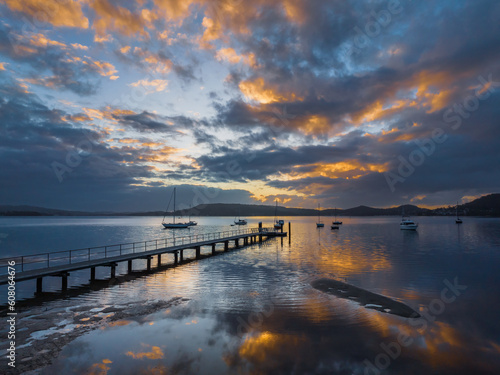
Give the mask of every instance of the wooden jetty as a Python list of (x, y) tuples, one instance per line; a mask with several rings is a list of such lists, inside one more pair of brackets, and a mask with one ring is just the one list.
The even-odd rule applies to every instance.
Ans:
[(147, 259), (147, 270), (151, 271), (151, 261), (154, 256), (158, 257), (157, 266), (162, 266), (162, 254), (174, 254), (174, 265), (184, 262), (184, 251), (188, 249), (194, 249), (196, 253), (196, 259), (201, 259), (201, 247), (211, 246), (211, 255), (216, 255), (216, 244), (224, 243), (224, 251), (228, 251), (230, 243), (234, 241), (234, 248), (260, 243), (268, 239), (276, 237), (286, 237), (288, 233), (272, 228), (265, 228), (259, 227), (195, 235), (176, 238), (168, 238), (145, 241), (72, 250), (20, 256), (0, 259), (0, 285), (9, 284), (8, 270), (9, 262), (15, 261), (15, 281), (17, 282), (33, 279), (37, 280), (36, 293), (42, 293), (43, 277), (51, 276), (62, 277), (62, 291), (67, 290), (69, 272), (85, 269), (90, 269), (90, 281), (95, 281), (95, 267), (110, 267), (110, 278), (115, 278), (116, 266), (121, 262), (128, 262), (128, 273), (132, 272), (134, 259)]

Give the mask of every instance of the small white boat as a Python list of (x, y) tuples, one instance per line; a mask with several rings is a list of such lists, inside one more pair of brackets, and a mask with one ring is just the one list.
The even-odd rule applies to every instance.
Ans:
[(413, 221), (412, 220), (403, 218), (400, 224), (400, 229), (403, 230), (416, 230), (418, 227), (418, 223), (416, 223)]
[(320, 206), (318, 203), (318, 222), (316, 224), (317, 228), (319, 228), (324, 227), (324, 223), (321, 222), (320, 211)]
[(456, 211), (456, 221), (455, 219), (456, 224), (462, 224), (463, 222), (460, 218), (458, 214), (458, 202), (457, 200)]
[(418, 223), (416, 223), (408, 218), (404, 213), (404, 205), (402, 208), (402, 220), (400, 224), (400, 229), (403, 230), (416, 230), (418, 227)]
[(335, 209), (335, 222), (334, 220), (333, 225), (342, 225), (342, 222), (341, 221), (337, 221), (336, 207)]
[(247, 221), (243, 219), (239, 219), (234, 221), (234, 225), (247, 225)]
[(284, 224), (284, 220), (277, 220), (274, 225), (275, 230), (276, 229), (280, 229), (282, 228)]
[(191, 212), (192, 206), (190, 206), (190, 212), (188, 220), (190, 220), (186, 223), (190, 226), (196, 226), (198, 223), (195, 221), (191, 220)]
[[(189, 223), (176, 223), (175, 220), (175, 210), (176, 192), (176, 188), (174, 188), (173, 195), (173, 211), (172, 216), (173, 214), (173, 219), (172, 223), (165, 223), (165, 216), (167, 215), (164, 215), (162, 222), (163, 227), (167, 229), (181, 229), (190, 227)], [(170, 205), (170, 201), (168, 205), (169, 207)], [(172, 196), (170, 200), (171, 202), (172, 198)], [(167, 209), (168, 210), (168, 206)]]
[(285, 223), (284, 220), (278, 219), (277, 213), (278, 205), (278, 200), (276, 200), (275, 215), (275, 219), (274, 228), (277, 229), (281, 229)]

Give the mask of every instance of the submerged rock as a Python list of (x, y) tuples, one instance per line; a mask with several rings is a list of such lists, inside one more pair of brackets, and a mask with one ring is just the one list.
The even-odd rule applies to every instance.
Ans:
[(323, 292), (334, 295), (340, 298), (348, 299), (358, 303), (366, 308), (374, 309), (379, 311), (396, 315), (407, 318), (416, 318), (420, 317), (420, 314), (407, 305), (403, 303), (390, 298), (337, 280), (323, 278), (314, 281), (311, 283), (312, 287)]

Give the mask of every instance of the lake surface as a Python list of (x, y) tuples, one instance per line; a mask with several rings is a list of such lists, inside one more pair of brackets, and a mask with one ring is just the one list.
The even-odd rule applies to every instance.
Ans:
[[(419, 223), (418, 232), (400, 231), (398, 217), (342, 218), (343, 224), (339, 231), (315, 227), (315, 217), (293, 217), (284, 219), (292, 222), (292, 238), (274, 239), (213, 257), (192, 262), (102, 289), (43, 303), (42, 308), (33, 306), (33, 317), (42, 320), (59, 312), (65, 316), (77, 310), (98, 311), (117, 305), (140, 306), (177, 297), (184, 298), (183, 302), (172, 307), (99, 327), (80, 336), (65, 346), (51, 365), (41, 371), (45, 374), (99, 373), (105, 374), (500, 374), (500, 292), (500, 219), (465, 217), (463, 225), (456, 225), (452, 217), (429, 217), (415, 218)], [(0, 218), (0, 257), (15, 256), (169, 237), (174, 234), (161, 228), (159, 217), (115, 217), (109, 218), (46, 217), (40, 218)], [(310, 283), (320, 278), (333, 278), (405, 303), (421, 313), (423, 318), (408, 319), (366, 308), (355, 302), (318, 291)], [(188, 230), (176, 231), (176, 236), (231, 230), (232, 217), (195, 218), (199, 225)], [(73, 289), (89, 280), (89, 269), (71, 273), (69, 284)], [(19, 298), (32, 298), (34, 281), (17, 283)], [(44, 291), (57, 291), (60, 287), (60, 278), (44, 278)], [(249, 227), (256, 227), (258, 222), (270, 225), (273, 218), (249, 218)], [(55, 329), (31, 334), (31, 340), (49, 336)], [(97, 278), (109, 278), (109, 269), (98, 268)], [(74, 329), (74, 321), (58, 324), (58, 329)], [(134, 269), (144, 268), (145, 264), (134, 260)], [(116, 269), (118, 274), (126, 273), (125, 264)], [(22, 330), (23, 320), (19, 320), (17, 328)], [(322, 218), (327, 224), (332, 218)]]

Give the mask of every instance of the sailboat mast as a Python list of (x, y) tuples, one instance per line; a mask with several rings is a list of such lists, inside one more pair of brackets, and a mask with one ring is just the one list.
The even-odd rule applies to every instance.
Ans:
[(174, 203), (173, 208), (174, 206), (173, 211), (173, 222), (175, 225), (175, 214), (176, 206), (175, 208), (176, 194), (176, 188), (174, 188)]

